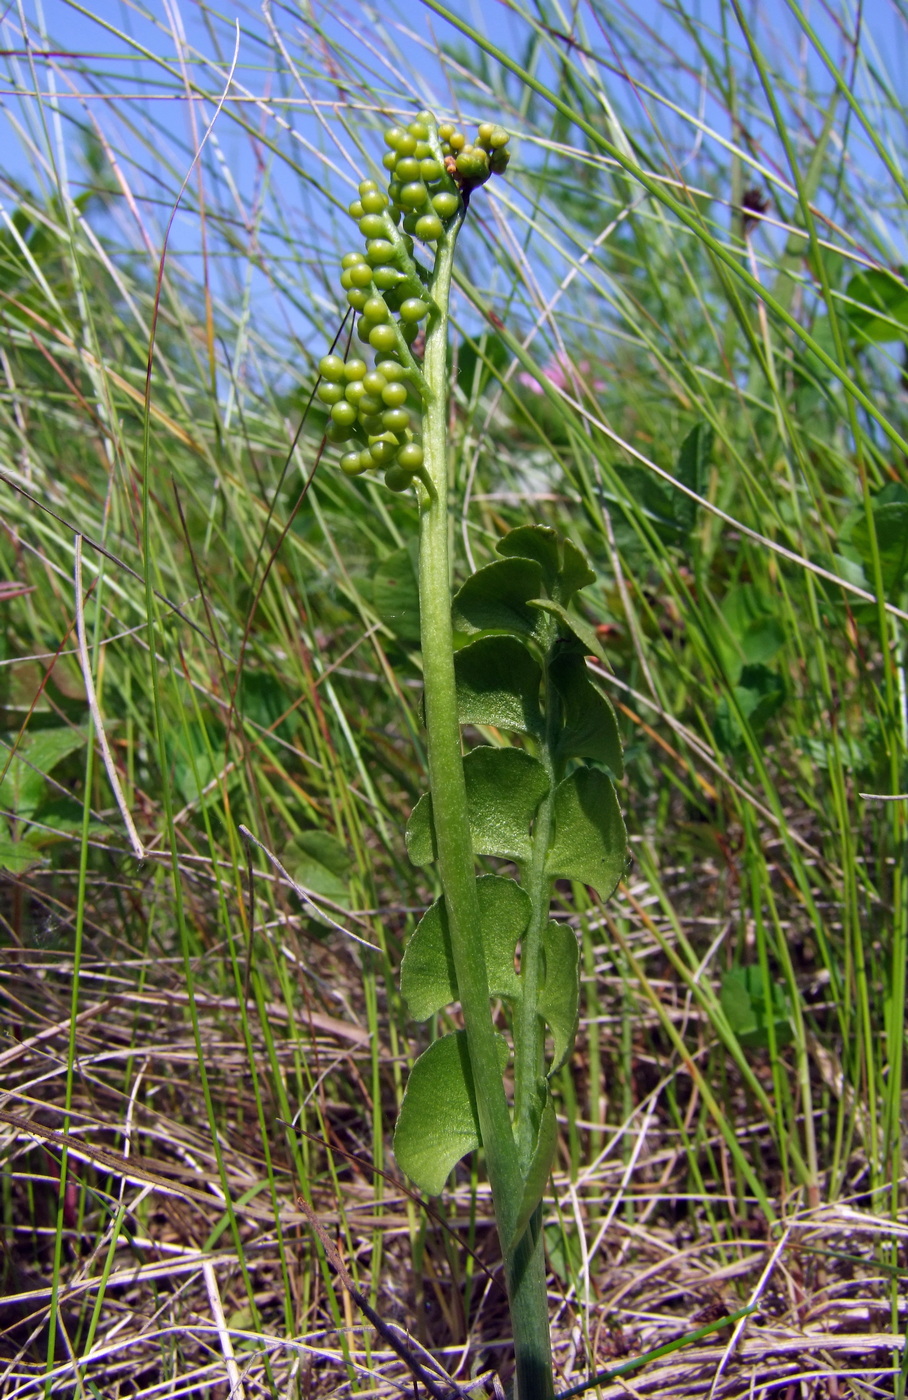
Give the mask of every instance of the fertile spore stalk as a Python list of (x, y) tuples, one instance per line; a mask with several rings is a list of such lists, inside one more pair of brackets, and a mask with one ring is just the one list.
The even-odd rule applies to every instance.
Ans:
[[(438, 1194), (460, 1158), (483, 1145), (503, 1255), (513, 1326), (518, 1400), (550, 1400), (554, 1393), (540, 1209), (558, 1133), (548, 1080), (570, 1055), (579, 1015), (579, 958), (574, 929), (548, 919), (553, 880), (579, 880), (607, 899), (625, 867), (626, 838), (612, 779), (623, 771), (617, 728), (610, 704), (591, 683), (583, 657), (599, 644), (572, 607), (575, 594), (595, 578), (581, 552), (546, 526), (520, 527), (498, 542), (498, 559), (467, 579), (452, 602), (448, 528), (447, 377), (448, 308), (455, 244), (473, 189), (508, 166), (508, 133), (494, 123), (480, 125), (475, 143), (422, 111), (410, 125), (387, 130), (384, 163), (390, 174), (387, 196), (373, 181), (364, 181), (350, 210), (367, 244), (343, 257), (341, 281), (374, 362), (330, 354), (320, 362), (319, 398), (331, 409), (327, 438), (342, 447), (340, 469), (352, 476), (380, 468), (392, 492), (415, 488), (420, 511), (419, 587), (429, 787), (407, 824), (407, 851), (417, 866), (437, 861), (443, 894), (424, 915), (409, 942), (401, 970), (401, 988), (414, 1018), (424, 1021), (459, 1002), (464, 1029), (435, 1039), (412, 1067), (393, 1142), (399, 1166), (428, 1194)], [(460, 726), (467, 723), (516, 733), (517, 745), (462, 752)], [(492, 856), (516, 866), (519, 881), (496, 874), (476, 875), (476, 856)], [(496, 1026), (492, 1002), (504, 1005), (511, 1043)], [(513, 1060), (514, 1100), (509, 1104), (502, 1075)], [(476, 637), (454, 654), (454, 619), (459, 632)], [(423, 264), (415, 255), (416, 240), (433, 249)]]
[[(389, 148), (383, 162), (390, 173), (387, 195), (372, 180), (363, 181), (349, 210), (365, 240), (365, 252), (351, 251), (342, 258), (341, 283), (351, 308), (359, 313), (358, 338), (376, 354), (372, 369), (359, 357), (345, 360), (333, 353), (320, 361), (318, 397), (330, 409), (329, 442), (346, 446), (339, 465), (351, 477), (372, 469), (385, 468), (385, 484), (396, 493), (410, 488), (423, 466), (425, 448), (414, 431), (414, 413), (426, 411), (435, 397), (444, 397), (444, 384), (430, 384), (413, 351), (427, 317), (431, 328), (446, 327), (450, 266), (444, 275), (445, 252), (453, 247), (472, 188), (507, 168), (509, 134), (491, 123), (480, 126), (475, 146), (451, 125), (437, 126), (431, 114), (423, 111), (407, 128), (392, 127), (384, 135)], [(436, 246), (435, 274), (414, 258), (415, 240)]]

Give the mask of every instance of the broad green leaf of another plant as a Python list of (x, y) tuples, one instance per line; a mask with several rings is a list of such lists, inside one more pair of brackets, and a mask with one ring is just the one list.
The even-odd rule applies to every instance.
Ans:
[(505, 371), (510, 361), (510, 354), (501, 337), (493, 332), (486, 331), (475, 341), (468, 336), (459, 343), (456, 356), (457, 383), (463, 393), (470, 399), (475, 394), (481, 394), (495, 375), (495, 371)]
[[(480, 1145), (480, 1134), (465, 1031), (457, 1031), (434, 1042), (416, 1061), (409, 1077), (394, 1135), (394, 1151), (399, 1166), (420, 1190), (430, 1195), (439, 1195), (451, 1170), (464, 1157)], [(507, 1043), (498, 1037), (499, 1067), (502, 1074), (509, 1058)]]
[[(47, 777), (61, 761), (83, 747), (87, 741), (86, 735), (79, 730), (68, 726), (35, 731), (22, 742), (11, 759), (4, 778), (0, 785), (0, 805), (21, 818), (28, 818), (34, 815), (46, 791)], [(0, 772), (7, 763), (9, 755), (0, 750)]]
[(219, 786), (217, 779), (223, 764), (223, 726), (219, 723), (192, 719), (182, 728), (168, 734), (168, 746), (171, 752), (173, 781), (183, 801), (188, 804), (211, 805), (219, 801)]
[[(483, 746), (471, 751), (464, 759), (464, 773), (470, 829), (475, 853), (522, 862), (529, 860), (532, 853), (530, 827), (540, 802), (548, 790), (548, 780), (541, 764), (524, 751), (515, 748), (499, 749)], [(428, 793), (417, 802), (408, 824), (406, 838), (410, 859), (416, 865), (426, 865), (436, 858), (436, 848), (431, 816), (432, 798)]]
[(718, 641), (729, 677), (736, 680), (743, 666), (769, 663), (784, 644), (785, 632), (778, 618), (775, 600), (765, 591), (753, 584), (745, 583), (730, 589), (722, 601), (720, 611), (728, 631), (718, 631)]
[[(734, 697), (741, 714), (755, 736), (759, 736), (770, 719), (783, 705), (786, 693), (784, 680), (778, 673), (763, 665), (750, 665), (742, 668), (738, 684), (734, 688)], [(715, 730), (717, 739), (724, 751), (731, 752), (744, 745), (744, 735), (738, 716), (727, 696), (722, 696), (717, 707)]]
[(597, 769), (580, 769), (563, 781), (555, 791), (555, 836), (546, 861), (546, 872), (549, 877), (575, 880), (592, 887), (604, 901), (610, 897), (625, 869), (627, 841), (625, 829), (614, 788), (610, 780)]
[(337, 901), (346, 899), (348, 891), (347, 878), (351, 865), (351, 857), (340, 841), (329, 833), (317, 830), (309, 830), (294, 838), (285, 857), (285, 863), (292, 876), (304, 887)]
[(377, 568), (373, 577), (372, 600), (375, 609), (384, 624), (403, 642), (414, 643), (420, 641), (420, 614), (418, 584), (415, 559), (412, 548), (403, 548), (388, 555)]
[(546, 1226), (544, 1232), (546, 1257), (549, 1265), (555, 1275), (567, 1286), (571, 1286), (578, 1277), (583, 1264), (583, 1252), (577, 1237), (576, 1229), (565, 1224), (563, 1218), (560, 1224)]
[(751, 1048), (766, 1048), (770, 1045), (769, 1026), (771, 1019), (776, 1044), (783, 1047), (791, 1042), (793, 1035), (788, 1004), (783, 987), (771, 983), (767, 993), (760, 965), (731, 968), (723, 975), (720, 1000), (729, 1023), (743, 1046)]
[(15, 840), (7, 833), (0, 831), (0, 869), (15, 874), (21, 874), (42, 863), (43, 857), (26, 835), (20, 840)]
[[(477, 880), (482, 937), (490, 996), (515, 1000), (520, 994), (520, 985), (514, 962), (515, 949), (527, 926), (531, 909), (529, 897), (514, 880), (487, 874)], [(447, 933), (444, 900), (442, 896), (426, 912), (409, 941), (401, 964), (400, 987), (411, 1014), (416, 1021), (423, 1021), (458, 998), (456, 976)]]
[[(908, 568), (908, 500), (890, 498), (888, 486), (873, 503), (873, 525), (880, 557), (883, 581), (887, 594), (893, 593), (900, 585)], [(869, 526), (866, 518), (860, 518), (850, 531), (848, 543), (859, 553), (867, 580), (873, 580), (873, 555)], [(906, 494), (900, 484), (892, 483), (892, 493)]]
[[(901, 279), (886, 269), (864, 269), (849, 280), (847, 288), (847, 297), (860, 305), (847, 305), (847, 316), (859, 340), (882, 343), (908, 338), (908, 288)], [(904, 277), (904, 269), (898, 269)]]
[[(702, 422), (695, 425), (687, 435), (680, 448), (674, 475), (679, 482), (701, 496), (705, 495), (708, 481), (709, 467), (715, 433), (708, 424)], [(675, 517), (680, 527), (690, 532), (695, 524), (698, 506), (691, 497), (680, 491), (672, 491), (672, 504)]]

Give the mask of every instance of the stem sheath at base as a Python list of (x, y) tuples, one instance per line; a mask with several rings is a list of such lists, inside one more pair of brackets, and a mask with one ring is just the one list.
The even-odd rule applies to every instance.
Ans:
[(553, 1400), (554, 1388), (542, 1224), (542, 1208), (538, 1205), (521, 1240), (505, 1261), (506, 1276), (515, 1351), (515, 1400)]

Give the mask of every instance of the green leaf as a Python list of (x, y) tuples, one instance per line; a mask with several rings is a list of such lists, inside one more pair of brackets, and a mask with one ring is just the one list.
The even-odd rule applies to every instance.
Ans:
[(659, 538), (670, 544), (679, 544), (683, 528), (676, 517), (675, 506), (679, 494), (675, 488), (651, 472), (635, 466), (628, 466), (621, 469), (621, 480), (624, 493), (623, 499), (616, 498), (616, 503), (626, 519), (632, 523), (634, 515), (640, 514), (650, 522)]
[(497, 552), (503, 556), (533, 560), (539, 564), (546, 589), (550, 594), (554, 594), (560, 568), (558, 533), (549, 526), (520, 526), (508, 532), (496, 545)]
[(900, 277), (885, 269), (864, 269), (849, 280), (846, 295), (852, 301), (860, 304), (847, 306), (846, 312), (859, 340), (881, 343), (908, 339), (908, 290), (903, 281), (905, 269), (899, 269)]
[(546, 873), (553, 879), (562, 878), (576, 880), (594, 888), (603, 900), (610, 896), (625, 870), (627, 859), (626, 833), (613, 783), (598, 770), (580, 769), (563, 781), (556, 790), (554, 807), (555, 837), (546, 860)]
[(556, 531), (546, 526), (527, 526), (516, 528), (503, 537), (496, 546), (498, 552), (507, 557), (517, 557), (534, 560), (540, 564), (546, 591), (566, 606), (577, 591), (595, 581), (596, 576), (584, 554), (568, 539), (560, 540)]
[[(695, 425), (684, 439), (680, 449), (674, 475), (678, 481), (702, 497), (705, 493), (708, 482), (709, 468), (714, 438), (713, 429), (707, 424), (702, 422)], [(672, 491), (671, 495), (673, 512), (680, 527), (690, 531), (695, 524), (698, 507), (696, 502), (682, 492)]]
[(270, 670), (251, 670), (248, 661), (241, 677), (237, 697), (237, 710), (247, 721), (251, 721), (262, 730), (270, 730), (270, 736), (260, 736), (266, 743), (271, 735), (291, 740), (299, 725), (299, 717), (294, 706), (297, 695), (292, 683), (281, 684), (288, 679), (285, 675), (280, 677)]
[[(33, 816), (45, 794), (47, 777), (61, 761), (83, 747), (87, 741), (86, 735), (77, 729), (67, 726), (35, 731), (20, 744), (11, 760), (5, 776), (0, 784), (0, 805), (19, 817), (26, 818)], [(0, 750), (0, 773), (7, 762), (8, 754)]]
[(418, 867), (428, 865), (437, 858), (437, 852), (432, 815), (432, 805), (431, 794), (426, 793), (418, 801), (411, 814), (406, 827), (405, 841), (409, 858), (412, 864)]
[(418, 643), (420, 639), (420, 615), (417, 567), (413, 548), (406, 547), (390, 554), (377, 568), (373, 577), (372, 599), (375, 610), (385, 625), (404, 643)]
[(533, 637), (539, 632), (540, 621), (537, 611), (528, 605), (528, 600), (536, 597), (541, 592), (542, 572), (538, 563), (521, 557), (494, 562), (472, 574), (458, 591), (453, 599), (453, 621), (455, 629), (468, 633), (483, 632), (508, 633)]
[(348, 894), (347, 878), (351, 864), (351, 858), (342, 843), (329, 833), (319, 830), (310, 830), (300, 834), (291, 842), (284, 862), (291, 875), (304, 887), (339, 902), (344, 901)]
[(184, 726), (171, 732), (167, 743), (171, 751), (173, 782), (185, 804), (214, 805), (220, 801), (220, 783), (215, 781), (223, 768), (224, 729), (221, 723), (192, 719)]
[(455, 658), (459, 723), (489, 725), (522, 733), (538, 734), (543, 726), (538, 705), (542, 673), (539, 666), (522, 643), (513, 636), (484, 637), (457, 652)]
[[(769, 720), (783, 705), (786, 693), (785, 682), (779, 674), (762, 665), (750, 665), (742, 668), (739, 683), (734, 688), (733, 693), (742, 718), (747, 722), (754, 736), (759, 737)], [(717, 740), (725, 752), (731, 752), (744, 745), (744, 735), (738, 715), (727, 696), (722, 696), (717, 707), (715, 729)]]
[(623, 777), (623, 760), (616, 718), (610, 703), (590, 681), (585, 661), (577, 652), (561, 652), (550, 663), (549, 672), (553, 683), (561, 698), (564, 710), (564, 727), (558, 741), (558, 756), (587, 758), (606, 764), (615, 778)]
[(777, 984), (770, 984), (768, 996), (764, 983), (762, 969), (758, 964), (733, 968), (723, 974), (720, 1001), (729, 1023), (743, 1046), (751, 1048), (766, 1048), (770, 1044), (769, 1031), (771, 1017), (776, 1045), (783, 1046), (789, 1044), (793, 1038), (788, 1001), (783, 988)]
[(719, 643), (729, 676), (736, 679), (744, 665), (755, 665), (769, 662), (784, 645), (785, 632), (778, 620), (775, 601), (757, 585), (746, 583), (730, 589), (721, 603), (721, 614), (731, 636), (718, 632)]
[[(888, 594), (894, 591), (903, 580), (908, 564), (908, 502), (901, 500), (885, 500), (880, 502), (878, 497), (873, 506), (873, 521), (881, 563), (884, 588)], [(874, 577), (873, 558), (869, 527), (866, 518), (860, 518), (850, 532), (849, 542), (860, 554), (866, 577), (872, 581)]]
[(583, 1253), (575, 1229), (566, 1225), (562, 1216), (562, 1221), (556, 1225), (549, 1225), (544, 1228), (545, 1250), (548, 1265), (565, 1286), (574, 1286), (583, 1266)]
[(563, 561), (558, 580), (556, 591), (558, 599), (566, 608), (576, 592), (595, 582), (596, 577), (585, 555), (568, 539), (564, 539), (562, 547)]
[[(457, 1031), (434, 1042), (417, 1060), (410, 1074), (394, 1135), (394, 1151), (399, 1166), (421, 1191), (429, 1195), (439, 1195), (451, 1170), (461, 1159), (479, 1146), (481, 1141), (465, 1031)], [(503, 1038), (499, 1038), (499, 1068), (503, 1074), (510, 1052)]]
[[(522, 749), (479, 747), (465, 756), (464, 767), (469, 821), (475, 854), (493, 856), (520, 862), (531, 857), (530, 827), (540, 802), (548, 790), (548, 780), (542, 765)], [(431, 795), (426, 793), (418, 802), (408, 822), (406, 840), (410, 859), (416, 865), (425, 865), (436, 858)]]
[(593, 629), (581, 617), (569, 612), (557, 602), (537, 598), (532, 601), (531, 606), (556, 617), (559, 623), (559, 634), (565, 639), (573, 639), (578, 643), (585, 654), (594, 656), (606, 666), (610, 665), (604, 651)]
[(546, 1085), (544, 1105), (542, 1109), (536, 1143), (524, 1183), (524, 1188), (512, 1238), (509, 1245), (510, 1251), (516, 1247), (545, 1191), (557, 1144), (557, 1119), (551, 1095)]
[[(27, 827), (23, 838), (37, 850), (43, 850), (56, 844), (68, 842), (74, 833), (81, 835), (84, 825), (84, 813), (82, 803), (69, 795), (56, 797), (41, 802), (35, 814), (36, 825)], [(111, 827), (108, 822), (91, 820), (88, 824), (87, 832), (90, 838), (106, 839), (110, 836)]]
[(530, 829), (539, 804), (550, 787), (543, 765), (525, 751), (514, 748), (481, 747), (469, 752), (464, 763), (469, 817), (475, 853), (519, 861), (527, 861), (532, 853)]
[(457, 348), (457, 384), (468, 399), (482, 391), (494, 376), (496, 370), (503, 371), (510, 361), (510, 353), (501, 337), (491, 332), (485, 332), (474, 342), (468, 338), (463, 340)]
[(9, 834), (0, 831), (0, 869), (15, 874), (21, 874), (42, 863), (43, 857), (33, 844), (29, 841), (27, 835), (20, 840), (13, 840)]
[(538, 1011), (551, 1029), (553, 1040), (553, 1058), (549, 1076), (562, 1067), (571, 1052), (578, 1026), (580, 989), (579, 970), (579, 951), (576, 936), (569, 925), (548, 922), (543, 934), (543, 946), (545, 958), (545, 979), (538, 1003)]
[[(529, 896), (515, 881), (494, 875), (486, 875), (476, 879), (481, 931), (490, 996), (514, 1000), (520, 995), (521, 987), (514, 963), (516, 946), (527, 926), (531, 910)], [(401, 965), (400, 986), (412, 1017), (422, 1022), (458, 998), (456, 975), (447, 931), (444, 898), (440, 897), (427, 911), (409, 940)]]

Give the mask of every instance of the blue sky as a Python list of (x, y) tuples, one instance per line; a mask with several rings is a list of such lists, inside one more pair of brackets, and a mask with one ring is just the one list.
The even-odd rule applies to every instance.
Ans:
[[(75, 192), (91, 179), (81, 158), (82, 131), (92, 128), (102, 135), (134, 202), (104, 232), (121, 237), (124, 256), (131, 246), (157, 250), (177, 190), (189, 167), (196, 143), (214, 111), (213, 100), (188, 102), (171, 28), (185, 28), (189, 80), (217, 95), (232, 54), (234, 20), (240, 23), (240, 51), (230, 109), (221, 114), (205, 158), (206, 197), (243, 244), (255, 212), (266, 207), (260, 236), (273, 229), (276, 247), (295, 245), (302, 259), (335, 242), (330, 209), (317, 187), (330, 184), (341, 197), (363, 167), (352, 137), (342, 136), (342, 149), (305, 104), (307, 90), (344, 105), (360, 95), (339, 77), (333, 90), (330, 49), (304, 48), (300, 17), (314, 15), (332, 45), (353, 48), (392, 110), (416, 101), (447, 107), (451, 97), (449, 79), (434, 55), (439, 40), (453, 37), (450, 28), (421, 5), (297, 4), (271, 3), (276, 29), (270, 35), (260, 2), (228, 0), (208, 12), (189, 0), (151, 0), (146, 8), (120, 0), (96, 0), (83, 6), (64, 0), (22, 0), (33, 47), (53, 51), (24, 58), (15, 9), (7, 9), (0, 30), (0, 99), (6, 175), (47, 192), (60, 174)], [(634, 121), (647, 121), (644, 100), (628, 81), (627, 72), (646, 80), (648, 55), (658, 67), (661, 85), (726, 137), (728, 118), (713, 96), (708, 75), (670, 5), (654, 0), (614, 1), (614, 25), (598, 27), (587, 9), (588, 41), (611, 71), (609, 97)], [(795, 73), (802, 61), (808, 83), (830, 86), (815, 56), (799, 52), (786, 0), (749, 1), (744, 11), (756, 21), (768, 57)], [(894, 90), (904, 95), (906, 74), (905, 26), (898, 21), (895, 0), (871, 0), (863, 6), (865, 54), (871, 64), (885, 64)], [(529, 30), (509, 6), (496, 0), (453, 0), (455, 10), (510, 54), (521, 55)], [(304, 334), (292, 294), (297, 268), (275, 270), (286, 292), (277, 297), (266, 279), (255, 281), (260, 311), (275, 317), (275, 333)], [(194, 181), (172, 234), (171, 251), (189, 274), (198, 273), (201, 232)], [(662, 107), (648, 105), (675, 158), (696, 147), (695, 132)], [(813, 0), (808, 13), (838, 63), (844, 53), (841, 36), (827, 8)], [(719, 0), (690, 0), (689, 11), (718, 33)], [(864, 142), (853, 149), (870, 184), (883, 168)], [(420, 92), (402, 90), (399, 68), (420, 74)], [(563, 27), (556, 0), (545, 0), (544, 13), (553, 29)], [(763, 150), (783, 170), (782, 152), (767, 134)], [(742, 75), (749, 69), (740, 35), (732, 24), (730, 41), (740, 47)], [(382, 63), (379, 47), (399, 49), (402, 63)], [(0, 182), (0, 202), (8, 212), (14, 200)], [(228, 278), (219, 289), (225, 298), (238, 293)], [(282, 157), (273, 163), (269, 143), (276, 143)], [(325, 155), (334, 163), (335, 175), (326, 177)], [(28, 95), (36, 80), (44, 100)], [(901, 246), (893, 233), (891, 261)], [(710, 155), (706, 140), (696, 158)]]
[[(22, 0), (34, 45), (43, 29), (57, 53), (91, 54), (91, 69), (105, 77), (108, 95), (102, 96), (58, 73), (76, 66), (62, 57), (34, 60), (34, 71), (44, 92), (56, 87), (61, 109), (82, 122), (89, 112), (110, 114), (113, 92), (124, 107), (158, 106), (157, 118), (176, 142), (193, 140), (185, 103), (179, 99), (179, 83), (141, 55), (142, 46), (177, 70), (174, 44), (164, 33), (178, 14), (190, 45), (214, 61), (208, 73), (198, 62), (192, 72), (213, 92), (229, 57), (233, 21), (242, 27), (237, 79), (258, 95), (267, 89), (270, 68), (267, 30), (259, 6), (227, 0), (204, 21), (202, 8), (184, 0), (153, 0), (145, 7), (119, 0), (91, 0), (85, 6), (66, 0)], [(420, 43), (453, 34), (443, 21), (417, 3), (371, 8), (363, 5), (308, 4), (273, 8), (274, 17), (292, 49), (297, 14), (312, 13), (335, 41), (349, 42), (347, 20), (365, 30), (388, 18), (387, 32), (425, 78), (424, 97), (446, 87), (430, 50)], [(661, 60), (677, 54), (679, 77), (686, 62), (698, 67), (692, 44), (663, 0), (637, 0), (613, 5), (617, 21), (614, 37), (587, 20), (592, 40), (607, 58), (614, 39), (616, 58), (628, 34), (636, 36), (642, 48), (663, 46)], [(863, 5), (864, 47), (869, 57), (886, 65), (896, 91), (905, 92), (907, 54), (904, 25), (897, 21), (896, 0), (871, 0)], [(452, 8), (512, 55), (520, 49), (528, 30), (506, 3), (453, 0)], [(785, 46), (794, 46), (794, 29), (786, 0), (770, 0), (757, 6), (752, 1), (744, 6), (748, 16), (759, 14), (758, 25), (768, 51), (797, 62), (795, 53), (784, 55)], [(0, 81), (6, 118), (30, 114), (39, 143), (43, 136), (35, 102), (18, 103), (13, 92), (33, 86), (27, 61), (7, 57), (0, 66), (13, 81)], [(807, 13), (838, 60), (843, 49), (826, 6), (806, 0)], [(28, 167), (15, 136), (4, 138), (4, 166), (14, 175)], [(8, 7), (0, 34), (4, 49), (22, 46), (14, 7)], [(717, 30), (718, 0), (691, 0), (686, 9)], [(616, 101), (628, 101), (628, 85), (615, 76)], [(691, 106), (698, 104), (697, 79), (691, 74), (687, 96)], [(707, 118), (721, 128), (722, 114), (710, 104), (707, 90)], [(546, 3), (548, 18), (557, 19), (558, 4)], [(815, 79), (821, 76), (816, 59), (807, 59)], [(386, 73), (388, 91), (393, 95), (394, 79)], [(127, 147), (126, 124), (121, 129)]]

